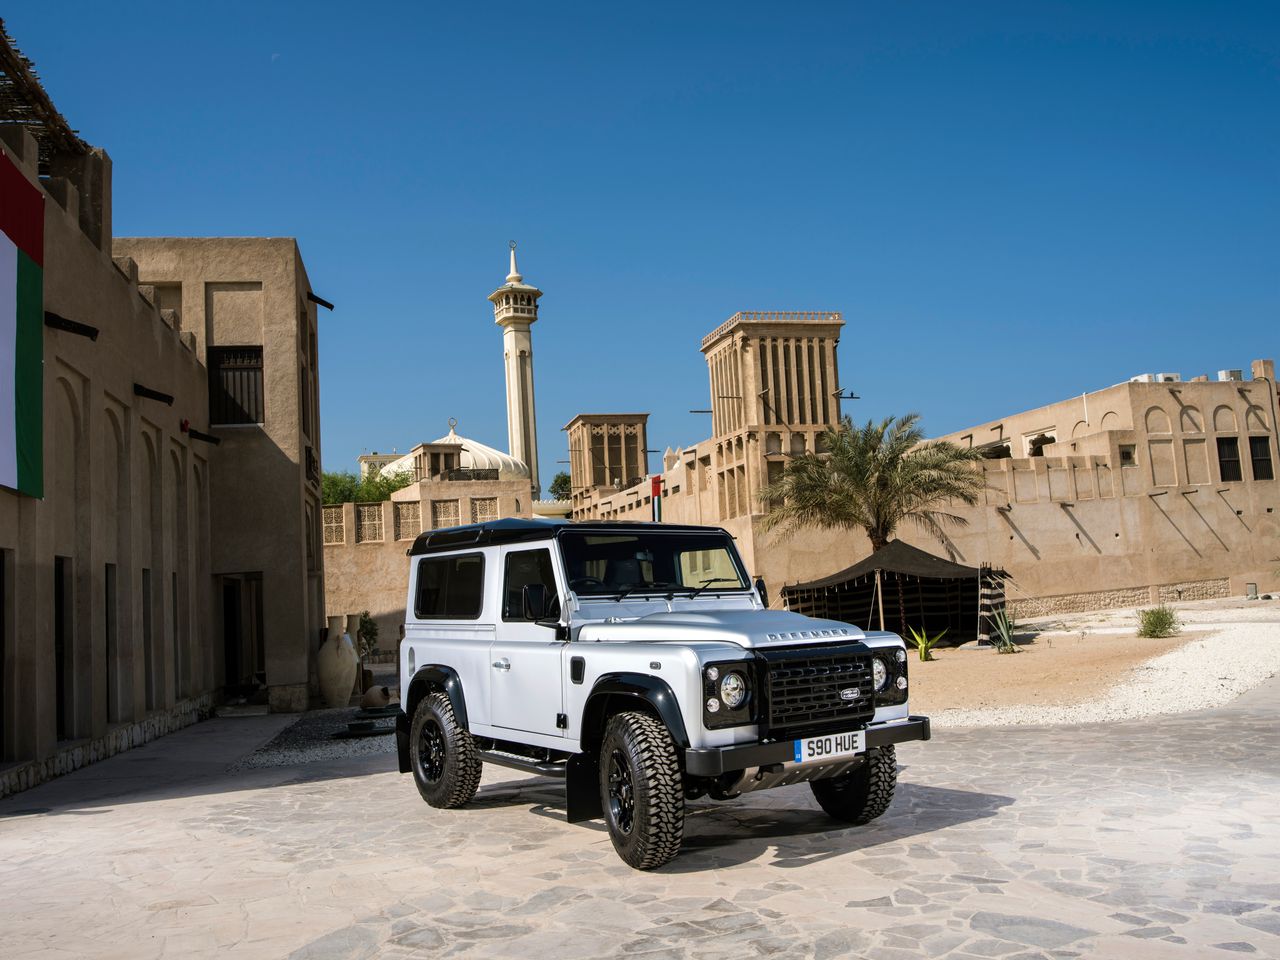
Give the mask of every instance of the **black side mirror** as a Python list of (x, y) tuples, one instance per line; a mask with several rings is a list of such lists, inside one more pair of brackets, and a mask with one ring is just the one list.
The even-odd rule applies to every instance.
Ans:
[(549, 600), (548, 593), (545, 585), (540, 583), (524, 585), (522, 593), (523, 615), (526, 620), (537, 622), (544, 620), (548, 616)]
[(767, 589), (764, 581), (762, 577), (756, 577), (754, 587), (763, 605), (767, 608), (769, 605), (769, 598)]

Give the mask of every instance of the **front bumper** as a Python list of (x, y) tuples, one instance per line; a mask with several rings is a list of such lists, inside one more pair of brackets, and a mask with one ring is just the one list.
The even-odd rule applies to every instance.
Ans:
[[(792, 762), (794, 755), (793, 740), (785, 740), (768, 743), (745, 744), (737, 746), (690, 749), (685, 750), (685, 768), (688, 775), (714, 777), (725, 773), (773, 764)], [(906, 719), (868, 725), (866, 729), (866, 745), (868, 749), (916, 740), (929, 740), (931, 736), (929, 718), (914, 716)]]

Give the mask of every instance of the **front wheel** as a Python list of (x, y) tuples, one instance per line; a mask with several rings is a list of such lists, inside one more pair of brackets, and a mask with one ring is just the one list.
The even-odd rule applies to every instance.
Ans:
[(424, 697), (415, 709), (410, 731), (410, 765), (415, 782), (423, 799), (434, 808), (454, 808), (463, 806), (473, 798), (478, 788), (483, 767), (476, 744), (470, 734), (458, 723), (450, 700), (444, 692), (436, 691)]
[(609, 721), (601, 748), (599, 764), (601, 801), (611, 841), (621, 859), (636, 869), (652, 869), (666, 864), (677, 855), (681, 843), (685, 810), (683, 786), (675, 745), (664, 725), (652, 716), (637, 711), (615, 714)]
[(854, 824), (865, 824), (883, 814), (891, 804), (896, 784), (897, 772), (895, 746), (890, 745), (868, 751), (865, 761), (854, 771), (835, 778), (812, 781), (810, 785), (815, 798), (824, 811), (833, 818)]

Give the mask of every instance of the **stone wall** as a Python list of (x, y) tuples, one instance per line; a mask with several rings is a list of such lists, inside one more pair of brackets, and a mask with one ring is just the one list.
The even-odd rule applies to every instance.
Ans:
[(1153, 587), (1136, 587), (1010, 600), (1008, 605), (1011, 615), (1018, 619), (1097, 610), (1147, 606), (1158, 603), (1230, 597), (1229, 579), (1223, 578), (1183, 582)]
[(213, 711), (212, 694), (206, 693), (198, 697), (181, 701), (171, 709), (153, 714), (142, 720), (119, 725), (102, 736), (68, 745), (44, 760), (23, 762), (0, 770), (0, 799), (142, 744), (210, 717)]

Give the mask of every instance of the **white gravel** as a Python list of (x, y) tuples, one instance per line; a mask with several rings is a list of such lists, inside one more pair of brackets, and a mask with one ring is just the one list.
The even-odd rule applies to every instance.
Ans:
[[(964, 727), (1103, 723), (1194, 711), (1223, 705), (1280, 672), (1280, 610), (1274, 604), (1241, 606), (1245, 601), (1217, 601), (1177, 606), (1185, 630), (1213, 630), (1211, 634), (1133, 668), (1125, 678), (1102, 697), (1074, 705), (1021, 705), (981, 710), (953, 709), (932, 712), (930, 721), (937, 727)], [(1130, 631), (1136, 626), (1136, 614), (1133, 610), (1055, 619), (1052, 632), (1114, 634), (1126, 622)]]

